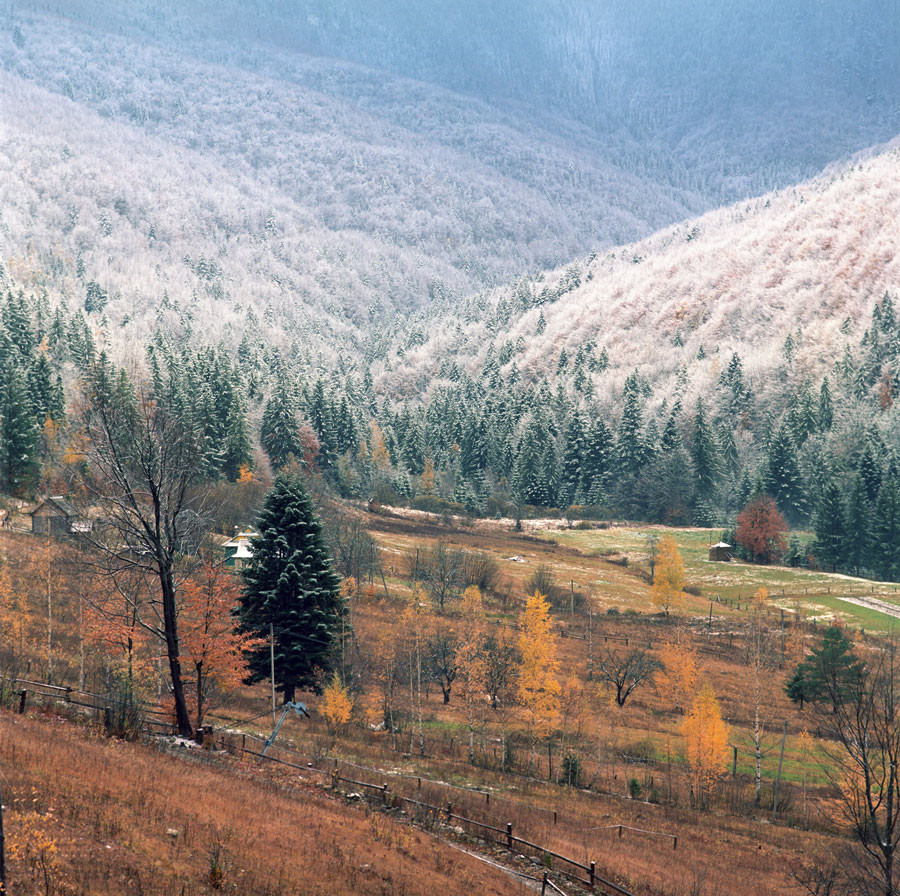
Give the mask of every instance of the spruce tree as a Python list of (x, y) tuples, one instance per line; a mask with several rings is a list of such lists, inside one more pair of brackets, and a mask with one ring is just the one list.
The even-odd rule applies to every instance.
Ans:
[(636, 473), (643, 466), (645, 459), (645, 447), (642, 437), (642, 411), (639, 398), (637, 384), (633, 377), (629, 377), (625, 387), (623, 409), (617, 435), (617, 457), (621, 471), (625, 473)]
[(838, 485), (832, 480), (827, 483), (822, 491), (815, 519), (815, 531), (816, 539), (815, 552), (818, 559), (834, 571), (843, 563), (846, 555), (846, 536), (844, 503)]
[(718, 483), (720, 472), (720, 461), (717, 442), (713, 432), (707, 421), (703, 407), (702, 399), (698, 399), (696, 416), (694, 422), (694, 432), (691, 447), (691, 458), (693, 462), (696, 481), (697, 498), (707, 502), (713, 498)]
[(248, 653), (251, 683), (270, 676), (270, 626), (274, 637), (275, 683), (287, 702), (293, 700), (298, 689), (320, 690), (334, 668), (334, 643), (341, 612), (339, 581), (327, 553), (321, 526), (301, 480), (295, 475), (279, 474), (266, 498), (257, 523), (258, 535), (251, 540), (253, 557), (243, 571), (244, 586), (237, 611), (240, 631), (257, 635), (265, 642)]
[(260, 441), (272, 464), (277, 469), (283, 467), (292, 455), (299, 460), (302, 456), (302, 446), (299, 439), (299, 430), (294, 401), (287, 384), (286, 378), (282, 375), (278, 377), (273, 391), (264, 408), (260, 432)]
[(880, 579), (893, 581), (897, 579), (900, 571), (900, 500), (895, 479), (891, 477), (885, 477), (875, 508), (874, 522), (871, 540), (870, 561), (875, 572)]
[(661, 448), (663, 452), (670, 452), (682, 447), (682, 439), (678, 427), (678, 418), (681, 408), (680, 402), (676, 402), (668, 418), (661, 437)]
[(787, 426), (784, 423), (769, 445), (767, 461), (764, 477), (766, 491), (773, 497), (782, 513), (790, 520), (796, 521), (802, 518), (804, 511), (804, 500), (802, 480), (797, 461), (795, 445)]
[(867, 561), (869, 546), (869, 534), (871, 515), (871, 506), (868, 502), (864, 483), (861, 476), (857, 475), (853, 482), (848, 501), (846, 521), (846, 562), (857, 576)]
[(35, 421), (28, 389), (22, 372), (18, 366), (12, 366), (5, 372), (4, 381), (0, 386), (0, 488), (14, 494), (22, 494), (32, 485), (37, 471), (38, 428)]
[(560, 479), (560, 487), (559, 502), (561, 507), (567, 507), (579, 501), (580, 497), (580, 485), (585, 449), (583, 424), (579, 415), (574, 414), (567, 425), (564, 438), (564, 448)]
[(606, 503), (608, 483), (612, 472), (614, 452), (612, 434), (603, 420), (598, 415), (586, 434), (585, 453), (583, 462), (581, 487), (584, 503), (591, 505), (601, 505)]
[(832, 428), (834, 417), (834, 406), (829, 384), (827, 377), (824, 377), (820, 391), (817, 418), (818, 428), (823, 431), (827, 431)]
[(867, 499), (873, 506), (876, 501), (881, 488), (882, 474), (881, 451), (873, 444), (872, 439), (867, 439), (859, 464), (859, 474), (865, 488)]
[(249, 466), (252, 458), (252, 446), (243, 404), (238, 393), (233, 391), (228, 405), (224, 422), (225, 429), (224, 440), (223, 473), (231, 481), (237, 480), (242, 466)]

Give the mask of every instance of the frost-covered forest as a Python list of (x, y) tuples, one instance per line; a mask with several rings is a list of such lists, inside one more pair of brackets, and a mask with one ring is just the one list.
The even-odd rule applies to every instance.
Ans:
[[(728, 526), (751, 496), (768, 491), (791, 524), (815, 524), (825, 493), (882, 519), (879, 544), (900, 544), (900, 522), (893, 524), (900, 446), (895, 398), (900, 388), (898, 186), (896, 13), (892, 3), (824, 4), (790, 12), (777, 5), (689, 4), (676, 15), (635, 4), (519, 4), (451, 4), (437, 17), (420, 4), (308, 3), (301, 16), (279, 3), (110, 4), (79, 2), (0, 5), (2, 326), (0, 355), (4, 368), (0, 488), (23, 495), (53, 487), (74, 435), (66, 410), (83, 382), (116, 373), (189, 411), (208, 448), (203, 475), (232, 483), (296, 462), (317, 470), (339, 495), (490, 515), (552, 512)], [(855, 566), (893, 578), (900, 571), (862, 554)]]

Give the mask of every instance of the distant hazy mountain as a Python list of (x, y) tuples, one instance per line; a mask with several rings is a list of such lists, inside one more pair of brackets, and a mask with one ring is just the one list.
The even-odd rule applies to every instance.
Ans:
[[(580, 375), (594, 379), (593, 393), (600, 401), (618, 402), (624, 380), (633, 370), (654, 389), (657, 399), (679, 397), (687, 408), (697, 396), (712, 395), (733, 353), (738, 353), (765, 406), (768, 394), (776, 396), (773, 407), (791, 389), (783, 377), (816, 383), (841, 359), (846, 346), (858, 346), (876, 303), (885, 293), (900, 294), (900, 140), (883, 152), (834, 169), (809, 182), (720, 210), (665, 230), (648, 239), (472, 299), (436, 313), (420, 312), (397, 336), (381, 375), (381, 388), (396, 397), (421, 394), (440, 381), (449, 364), (477, 375), (487, 359), (505, 375), (515, 366), (524, 381), (569, 383), (577, 372), (571, 361), (588, 353)], [(600, 371), (590, 372), (600, 355), (605, 357)]]
[(80, 304), (90, 281), (109, 292), (109, 320), (143, 335), (165, 292), (219, 334), (250, 305), (276, 329), (332, 341), (369, 334), (400, 312), (476, 292), (648, 234), (723, 203), (797, 182), (832, 161), (900, 132), (896, 4), (892, 2), (776, 4), (610, 2), (403, 2), (192, 0), (177, 2), (0, 2), (0, 257), (26, 286), (31, 280)]

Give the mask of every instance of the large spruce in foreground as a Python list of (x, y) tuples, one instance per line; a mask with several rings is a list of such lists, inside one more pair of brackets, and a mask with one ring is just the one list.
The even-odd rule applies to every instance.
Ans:
[(320, 524), (300, 477), (280, 473), (266, 499), (257, 523), (259, 535), (252, 540), (253, 558), (244, 570), (244, 588), (238, 610), (239, 627), (244, 632), (260, 634), (266, 642), (249, 653), (250, 681), (259, 681), (270, 676), (270, 625), (274, 641), (275, 683), (287, 702), (293, 700), (297, 689), (319, 690), (333, 667), (335, 631), (340, 617), (339, 577), (334, 573), (325, 545)]

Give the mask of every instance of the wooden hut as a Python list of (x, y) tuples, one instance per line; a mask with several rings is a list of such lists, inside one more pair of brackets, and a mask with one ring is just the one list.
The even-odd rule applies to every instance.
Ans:
[(83, 534), (90, 531), (90, 522), (79, 516), (71, 505), (61, 496), (50, 496), (31, 512), (32, 528), (33, 534), (58, 538), (64, 538), (74, 533)]
[(720, 542), (709, 547), (709, 552), (708, 556), (710, 561), (725, 562), (731, 561), (732, 557), (732, 546), (724, 542)]

